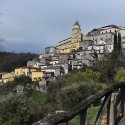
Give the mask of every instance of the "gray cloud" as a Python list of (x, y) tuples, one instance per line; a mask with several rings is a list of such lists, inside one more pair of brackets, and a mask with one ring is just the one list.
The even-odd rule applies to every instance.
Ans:
[(2, 22), (1, 30), (0, 31), (0, 35), (5, 38), (5, 44), (8, 49), (8, 50), (15, 51), (24, 51), (41, 52), (45, 46), (54, 45), (55, 45), (61, 40), (71, 36), (71, 32), (73, 23), (77, 20), (79, 21), (81, 25), (82, 31), (86, 33), (92, 29), (92, 28), (99, 27), (105, 25), (112, 24), (121, 25), (125, 25), (124, 19), (125, 21), (125, 7), (124, 9), (125, 1), (123, 0), (116, 1), (112, 0), (104, 0), (106, 1), (98, 0), (52, 0), (54, 1), (46, 0), (10, 0), (0, 0), (0, 12), (4, 13), (4, 15), (0, 19)]

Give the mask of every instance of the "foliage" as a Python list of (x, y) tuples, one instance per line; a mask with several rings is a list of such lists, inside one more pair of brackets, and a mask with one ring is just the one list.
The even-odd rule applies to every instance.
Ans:
[(117, 37), (117, 31), (114, 35), (114, 48), (113, 49), (117, 51), (117, 43), (118, 45), (117, 40), (118, 40)]
[(118, 53), (119, 59), (121, 57), (121, 53), (122, 49), (121, 44), (121, 33), (119, 31), (118, 36)]
[[(59, 109), (63, 107), (64, 108), (68, 109), (70, 106), (70, 108), (74, 106), (81, 101), (90, 95), (90, 93), (92, 94), (97, 91), (95, 90), (98, 89), (99, 91), (98, 85), (95, 84), (95, 82), (99, 82), (101, 74), (99, 72), (91, 70), (92, 69), (86, 69), (82, 71), (72, 72), (72, 73), (61, 76), (59, 76), (55, 82), (52, 82), (48, 84), (47, 91), (47, 103), (49, 103), (51, 104), (50, 109), (52, 112), (51, 108), (55, 109), (55, 108)], [(92, 86), (93, 84), (93, 88)], [(94, 87), (95, 86), (97, 87)], [(65, 102), (62, 102), (63, 101)]]
[(121, 59), (121, 55), (122, 51), (121, 48), (122, 50), (121, 43), (121, 35), (120, 31), (117, 35), (117, 31), (114, 35), (114, 46), (112, 54), (112, 59), (116, 59), (120, 60)]
[(117, 71), (118, 67), (122, 65), (122, 63), (118, 63), (118, 61), (116, 60), (111, 59), (107, 60), (97, 61), (94, 66), (90, 67), (95, 71), (101, 72), (100, 73), (100, 82), (110, 84), (108, 83), (113, 84), (114, 82), (114, 77)]
[(66, 110), (71, 108), (75, 106), (83, 100), (87, 98), (89, 96), (97, 92), (102, 89), (102, 85), (100, 84), (94, 83), (96, 82), (90, 81), (92, 82), (82, 82), (71, 85), (73, 86), (68, 86), (64, 88), (59, 92), (57, 96), (58, 96), (57, 98), (60, 102), (64, 110), (65, 108)]
[(26, 96), (22, 95), (15, 95), (17, 96), (13, 96), (7, 99), (2, 102), (0, 102), (0, 111), (1, 121), (2, 123), (7, 122), (10, 124), (8, 125), (16, 125), (23, 124), (28, 125), (32, 123), (30, 123), (31, 121), (31, 116), (36, 113), (40, 112), (42, 117), (43, 112), (41, 110), (37, 105), (31, 98), (27, 98)]
[(113, 50), (111, 56), (112, 59), (117, 59), (118, 55), (118, 47), (117, 49), (118, 44), (117, 31), (114, 35), (114, 45)]
[(56, 82), (53, 82), (49, 83), (49, 84), (47, 88), (47, 102), (50, 103), (56, 103), (56, 96), (58, 89), (58, 84)]
[(73, 72), (70, 74), (65, 75), (58, 77), (57, 81), (56, 81), (58, 84), (58, 88), (61, 88), (65, 86), (73, 84), (77, 82), (86, 81), (91, 81), (92, 80), (98, 82), (100, 78), (100, 74), (101, 75), (98, 71), (94, 71), (91, 69), (86, 69), (85, 71), (81, 71)]
[(23, 93), (25, 93), (25, 95), (30, 96), (31, 96), (31, 95), (33, 91), (34, 89), (35, 91), (35, 85), (37, 85), (33, 83), (30, 77), (23, 75), (19, 76), (17, 76), (13, 79), (15, 80), (11, 82), (8, 82), (6, 85), (6, 91), (7, 93), (11, 92), (15, 92), (16, 94), (17, 88), (17, 87), (21, 87), (20, 88)]
[(125, 68), (120, 68), (117, 72), (117, 73), (114, 79), (116, 80), (114, 81), (120, 82), (125, 80)]
[(37, 104), (41, 105), (42, 104), (43, 105), (46, 101), (46, 95), (43, 93), (37, 91), (33, 91), (32, 96), (33, 99)]
[(19, 84), (24, 85), (28, 83), (32, 83), (32, 79), (30, 77), (23, 75), (19, 76), (17, 76), (15, 77), (13, 82), (17, 84)]
[(15, 68), (19, 67), (26, 66), (27, 62), (27, 61), (31, 60), (39, 55), (28, 53), (19, 53), (5, 52), (0, 52), (0, 72), (10, 72), (14, 70)]

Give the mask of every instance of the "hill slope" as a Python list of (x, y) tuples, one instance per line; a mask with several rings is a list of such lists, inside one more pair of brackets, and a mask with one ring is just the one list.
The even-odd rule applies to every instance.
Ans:
[(35, 58), (39, 56), (37, 54), (27, 53), (19, 53), (5, 52), (0, 52), (0, 72), (10, 72), (14, 70), (15, 68), (19, 67), (26, 66), (28, 60), (33, 60), (31, 59)]

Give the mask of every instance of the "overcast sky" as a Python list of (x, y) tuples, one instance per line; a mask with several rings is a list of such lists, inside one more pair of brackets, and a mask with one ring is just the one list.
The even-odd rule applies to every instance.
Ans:
[(76, 20), (78, 20), (81, 26), (82, 30), (83, 33), (87, 33), (89, 31), (94, 28), (97, 28), (105, 25), (114, 24), (118, 25), (125, 26), (125, 0), (0, 0), (0, 21), (2, 22), (0, 25), (0, 36), (5, 39), (2, 43), (6, 49), (7, 51), (26, 52), (32, 52), (39, 53), (43, 52), (44, 47), (53, 45), (57, 45), (59, 41), (71, 36), (72, 30), (71, 32), (72, 26)]

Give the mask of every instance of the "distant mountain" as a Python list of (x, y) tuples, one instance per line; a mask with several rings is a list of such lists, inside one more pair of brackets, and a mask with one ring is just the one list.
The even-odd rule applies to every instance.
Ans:
[(0, 52), (0, 72), (10, 72), (14, 70), (15, 68), (25, 66), (27, 65), (27, 61), (31, 60), (38, 57), (38, 55), (37, 54), (27, 53), (20, 53), (6, 52)]

